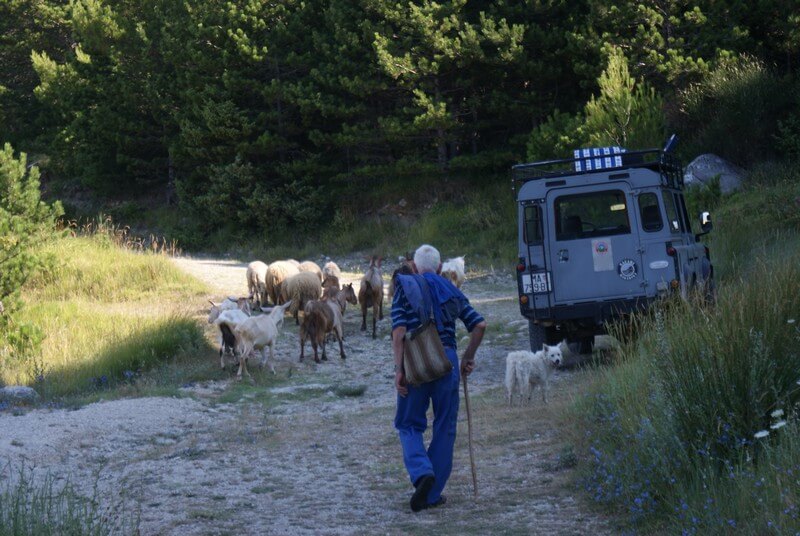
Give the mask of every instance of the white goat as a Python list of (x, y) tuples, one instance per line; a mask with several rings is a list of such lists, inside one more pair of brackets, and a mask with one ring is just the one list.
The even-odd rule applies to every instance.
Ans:
[(263, 306), (267, 304), (266, 280), (268, 265), (261, 261), (253, 261), (248, 264), (246, 272), (246, 276), (249, 298), (255, 302), (259, 306)]
[(545, 344), (542, 350), (535, 353), (527, 351), (510, 352), (506, 358), (506, 365), (505, 384), (508, 404), (512, 405), (514, 392), (519, 393), (521, 402), (530, 401), (533, 389), (536, 385), (541, 385), (543, 401), (547, 404), (547, 394), (549, 390), (549, 380), (555, 370), (560, 364), (563, 358), (561, 350), (559, 345), (549, 346)]
[(460, 288), (464, 282), (465, 278), (465, 256), (461, 256), (456, 258), (448, 259), (442, 264), (441, 275), (451, 281), (456, 287)]
[(213, 323), (222, 312), (226, 310), (233, 310), (238, 309), (244, 312), (249, 316), (251, 312), (250, 304), (248, 298), (241, 298), (229, 297), (219, 304), (217, 304), (210, 300), (208, 301), (212, 306), (210, 310), (209, 309), (208, 323)]
[(249, 318), (249, 315), (238, 309), (230, 309), (221, 312), (214, 322), (220, 328), (220, 365), (223, 370), (225, 368), (224, 357), (225, 353), (230, 353), (235, 357), (236, 345), (236, 337), (234, 332), (237, 326)]
[[(274, 357), (274, 347), (279, 331), (283, 324), (285, 312), (292, 302), (290, 301), (285, 304), (268, 309), (262, 308), (264, 314), (257, 316), (251, 317), (239, 324), (233, 332), (238, 341), (239, 355), (239, 369), (236, 376), (241, 378), (243, 370), (249, 376), (246, 366), (246, 359), (253, 350), (259, 350), (261, 354), (260, 368), (268, 362), (273, 375), (275, 371), (271, 361)], [(266, 347), (269, 347), (269, 362), (266, 353)]]

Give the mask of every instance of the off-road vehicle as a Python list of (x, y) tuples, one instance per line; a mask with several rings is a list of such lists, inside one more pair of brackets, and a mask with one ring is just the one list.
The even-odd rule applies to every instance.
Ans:
[(630, 151), (615, 147), (576, 150), (573, 158), (521, 164), (512, 167), (514, 192), (518, 204), (519, 254), (517, 277), (521, 312), (529, 321), (531, 350), (539, 350), (544, 342), (553, 344), (564, 339), (577, 345), (580, 353), (591, 353), (595, 335), (604, 333), (608, 324), (647, 307), (654, 301), (678, 293), (685, 298), (695, 289), (708, 294), (713, 293), (713, 271), (708, 248), (698, 240), (711, 230), (710, 216), (705, 212), (700, 218), (701, 233), (693, 233), (683, 194), (683, 171), (679, 161), (669, 152), (673, 138), (665, 149)]

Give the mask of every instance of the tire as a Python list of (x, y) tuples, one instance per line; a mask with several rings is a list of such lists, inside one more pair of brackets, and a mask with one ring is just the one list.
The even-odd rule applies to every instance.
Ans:
[(531, 320), (529, 320), (529, 339), (531, 351), (534, 352), (541, 350), (547, 339), (547, 331), (545, 327), (535, 323)]

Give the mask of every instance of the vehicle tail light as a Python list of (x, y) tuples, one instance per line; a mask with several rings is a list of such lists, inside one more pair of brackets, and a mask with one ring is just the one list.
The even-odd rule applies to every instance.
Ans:
[(666, 249), (666, 252), (668, 256), (674, 257), (677, 255), (677, 251), (673, 246), (669, 245), (668, 245)]
[(680, 284), (680, 283), (677, 279), (673, 279), (670, 283), (670, 284), (673, 289), (675, 289), (679, 288)]
[(520, 303), (524, 305), (526, 305), (528, 302), (528, 297), (527, 295), (524, 295), (520, 296)]
[(518, 272), (523, 272), (526, 268), (525, 260), (524, 258), (520, 258), (520, 260), (516, 268)]

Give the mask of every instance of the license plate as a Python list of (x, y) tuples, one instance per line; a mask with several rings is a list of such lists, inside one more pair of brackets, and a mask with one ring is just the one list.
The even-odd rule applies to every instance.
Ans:
[(536, 293), (545, 293), (550, 292), (551, 288), (550, 281), (549, 272), (545, 273), (523, 274), (522, 277), (523, 293), (527, 294)]

